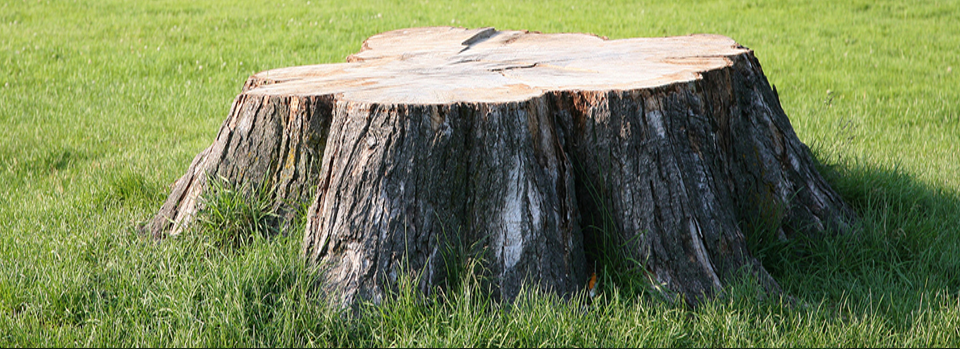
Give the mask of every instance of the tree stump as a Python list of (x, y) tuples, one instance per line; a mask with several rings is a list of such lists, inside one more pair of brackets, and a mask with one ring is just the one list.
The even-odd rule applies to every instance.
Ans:
[(584, 34), (544, 34), (521, 31), (437, 27), (398, 30), (375, 35), (344, 63), (276, 69), (255, 74), (246, 83), (213, 145), (199, 154), (146, 230), (158, 238), (183, 231), (203, 205), (197, 198), (209, 187), (208, 178), (218, 176), (253, 187), (271, 186), (280, 226), (288, 226), (296, 206), (311, 199), (302, 251), (309, 262), (323, 267), (322, 285), (344, 306), (363, 299), (379, 302), (402, 274), (416, 271), (422, 292), (442, 283), (467, 245), (480, 252), (496, 297), (508, 300), (516, 296), (522, 286), (566, 294), (582, 289), (597, 258), (584, 251), (596, 251), (600, 232), (585, 228), (606, 222), (623, 243), (616, 252), (638, 262), (632, 266), (694, 304), (714, 294), (743, 270), (751, 271), (765, 288), (776, 291), (779, 287), (748, 250), (745, 237), (759, 221), (772, 226), (781, 239), (846, 231), (857, 217), (817, 172), (809, 148), (799, 141), (751, 50), (726, 37), (713, 35), (612, 40)]

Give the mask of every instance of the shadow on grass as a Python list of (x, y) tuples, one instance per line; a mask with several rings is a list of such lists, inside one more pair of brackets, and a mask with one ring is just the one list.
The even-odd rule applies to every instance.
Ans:
[(834, 304), (855, 315), (876, 315), (895, 327), (906, 328), (937, 297), (956, 298), (960, 289), (960, 199), (958, 193), (929, 185), (896, 168), (882, 168), (856, 160), (843, 160), (818, 167), (822, 175), (863, 220), (854, 233), (805, 241), (804, 251), (797, 253), (766, 254), (760, 260), (782, 286), (785, 292), (806, 302)]

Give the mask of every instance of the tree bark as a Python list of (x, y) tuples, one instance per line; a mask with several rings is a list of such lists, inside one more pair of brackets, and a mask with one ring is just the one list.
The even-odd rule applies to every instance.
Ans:
[[(378, 34), (365, 41), (362, 49), (345, 63), (276, 69), (251, 76), (212, 146), (198, 155), (147, 229), (156, 237), (180, 233), (203, 207), (199, 199), (212, 175), (250, 186), (270, 185), (283, 226), (288, 226), (297, 205), (310, 199), (303, 251), (308, 261), (323, 268), (321, 284), (344, 306), (364, 299), (380, 302), (405, 272), (414, 274), (423, 293), (444, 282), (469, 251), (479, 254), (496, 298), (513, 299), (523, 286), (567, 295), (582, 288), (597, 259), (599, 234), (614, 234), (623, 242), (615, 252), (637, 262), (632, 266), (693, 304), (716, 293), (746, 269), (767, 289), (776, 292), (779, 287), (748, 250), (745, 237), (761, 225), (772, 227), (782, 239), (847, 231), (857, 217), (817, 172), (810, 152), (797, 137), (752, 52), (724, 36), (706, 35), (665, 38), (611, 40), (583, 34), (552, 34), (456, 28), (413, 28)], [(584, 228), (610, 222), (607, 232)]]
[(343, 289), (338, 295), (342, 304), (352, 303), (356, 297), (378, 301), (384, 296), (383, 284), (393, 284), (405, 268), (421, 272), (419, 287), (426, 292), (443, 281), (448, 269), (462, 267), (445, 262), (457, 258), (458, 244), (481, 247), (487, 259), (485, 267), (493, 277), (495, 296), (516, 297), (524, 280), (542, 289), (568, 293), (577, 289), (584, 277), (583, 249), (577, 219), (572, 173), (553, 132), (554, 125), (541, 100), (495, 104), (460, 103), (438, 106), (378, 105), (345, 102), (338, 105), (324, 157), (318, 196), (310, 210), (303, 251), (312, 262), (328, 266), (324, 284)]
[[(857, 216), (818, 174), (809, 149), (798, 139), (754, 56), (750, 52), (731, 57), (731, 66), (703, 73), (701, 79), (642, 90), (561, 94), (556, 100), (559, 121), (568, 136), (567, 149), (577, 167), (577, 193), (583, 218), (587, 225), (601, 225), (606, 219), (621, 236), (625, 257), (642, 262), (645, 273), (682, 296), (692, 305), (712, 295), (747, 268), (768, 291), (779, 292), (779, 286), (747, 249), (745, 234), (758, 234), (764, 229), (775, 229), (779, 240), (794, 239), (801, 233), (817, 239), (824, 233), (849, 231)], [(588, 246), (598, 238), (587, 236)]]
[(209, 180), (222, 178), (249, 192), (261, 186), (272, 188), (268, 192), (273, 202), (273, 212), (278, 213), (277, 229), (288, 228), (300, 205), (310, 201), (315, 190), (325, 141), (328, 132), (333, 101), (329, 96), (254, 96), (242, 93), (236, 99), (213, 144), (196, 156), (185, 174), (173, 184), (171, 193), (158, 213), (140, 229), (156, 238), (178, 235), (192, 223), (204, 205), (202, 196), (210, 186)]

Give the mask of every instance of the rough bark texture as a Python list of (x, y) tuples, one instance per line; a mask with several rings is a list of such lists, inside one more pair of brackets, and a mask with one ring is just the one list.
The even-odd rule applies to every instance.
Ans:
[(556, 98), (558, 119), (568, 135), (567, 149), (578, 169), (577, 192), (584, 221), (598, 226), (603, 219), (610, 219), (627, 244), (627, 257), (644, 262), (644, 271), (669, 289), (683, 294), (687, 302), (695, 304), (704, 296), (711, 296), (739, 274), (744, 267), (753, 272), (763, 287), (778, 292), (779, 287), (747, 249), (745, 235), (773, 228), (781, 239), (794, 238), (797, 233), (816, 234), (849, 230), (855, 215), (816, 171), (809, 149), (799, 141), (752, 52), (731, 57), (732, 66), (704, 73), (699, 80), (636, 91), (592, 92), (565, 93)]
[(241, 94), (236, 99), (213, 144), (196, 156), (185, 174), (174, 183), (171, 194), (155, 217), (141, 229), (155, 238), (178, 235), (194, 221), (197, 213), (203, 206), (202, 194), (208, 189), (210, 179), (224, 179), (248, 191), (263, 186), (268, 187), (273, 198), (273, 209), (279, 215), (278, 228), (282, 229), (288, 227), (300, 205), (312, 199), (320, 170), (320, 161), (329, 127), (332, 99), (326, 96), (255, 96)]
[(486, 267), (494, 277), (495, 291), (510, 299), (516, 295), (523, 280), (542, 289), (568, 293), (579, 288), (584, 276), (583, 249), (578, 225), (571, 166), (563, 157), (550, 116), (541, 100), (495, 104), (462, 103), (439, 106), (377, 105), (346, 102), (337, 104), (324, 159), (317, 199), (311, 208), (304, 243), (305, 255), (312, 261), (328, 267), (323, 280), (345, 305), (357, 297), (379, 301), (386, 290), (381, 286), (392, 284), (404, 269), (420, 271), (420, 288), (425, 292), (445, 278), (447, 268), (460, 267), (443, 263), (455, 257), (446, 255), (460, 250), (456, 245), (479, 246), (488, 254)]
[(483, 254), (485, 268), (497, 297), (513, 299), (522, 286), (568, 294), (582, 288), (593, 262), (584, 250), (596, 251), (597, 233), (584, 227), (610, 221), (624, 245), (617, 252), (640, 262), (634, 266), (693, 304), (718, 292), (743, 270), (751, 271), (766, 289), (776, 291), (779, 287), (747, 249), (745, 234), (755, 233), (760, 225), (774, 228), (782, 239), (847, 230), (856, 216), (817, 173), (809, 150), (798, 140), (752, 52), (726, 37), (707, 35), (667, 38), (611, 40), (580, 34), (550, 34), (458, 28), (414, 28), (375, 35), (347, 63), (285, 68), (258, 73), (249, 79), (214, 144), (198, 156), (147, 229), (157, 237), (179, 233), (202, 207), (197, 198), (205, 189), (207, 179), (217, 175), (251, 187), (265, 183), (271, 186), (282, 225), (289, 224), (295, 205), (312, 198), (302, 250), (309, 262), (323, 267), (323, 287), (344, 306), (362, 299), (380, 301), (405, 272), (419, 275), (419, 288), (426, 293), (443, 282), (467, 245)]

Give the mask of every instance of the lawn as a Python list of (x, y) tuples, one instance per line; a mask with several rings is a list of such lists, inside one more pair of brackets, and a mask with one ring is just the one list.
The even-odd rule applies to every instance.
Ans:
[[(234, 1), (6, 0), (0, 3), (0, 347), (45, 346), (864, 346), (960, 346), (960, 6), (960, 1), (664, 1), (459, 1)], [(255, 240), (241, 248), (220, 248), (200, 230), (190, 236), (157, 242), (141, 237), (135, 228), (154, 214), (195, 155), (210, 144), (246, 78), (259, 71), (286, 66), (341, 62), (370, 35), (398, 28), (438, 25), (560, 32), (585, 32), (616, 38), (712, 33), (725, 35), (754, 50), (801, 140), (812, 148), (828, 180), (864, 219), (858, 234), (817, 240), (808, 254), (783, 253), (783, 246), (764, 247), (761, 259), (785, 290), (785, 297), (763, 295), (749, 281), (729, 287), (724, 295), (695, 309), (664, 302), (651, 295), (607, 284), (592, 306), (531, 293), (512, 304), (494, 304), (468, 282), (446, 295), (423, 300), (406, 288), (381, 307), (363, 306), (356, 313), (331, 310), (312, 287), (313, 276), (300, 257), (301, 232)]]

